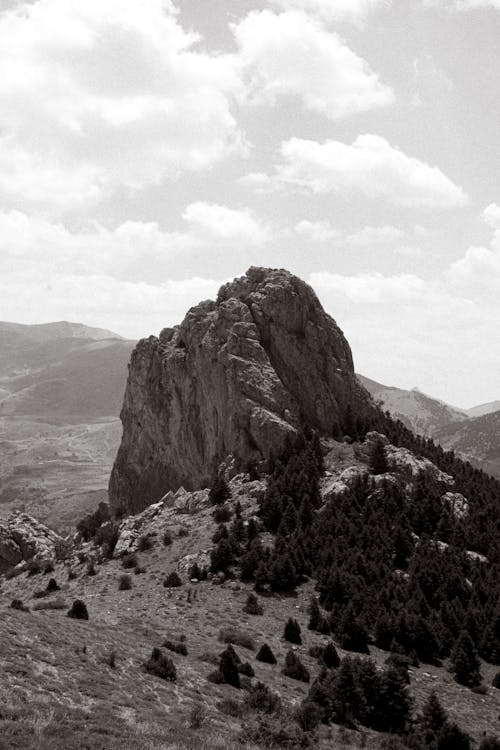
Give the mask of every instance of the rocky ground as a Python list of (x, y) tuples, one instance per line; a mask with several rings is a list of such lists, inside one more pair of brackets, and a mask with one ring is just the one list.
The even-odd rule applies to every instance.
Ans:
[[(291, 646), (282, 637), (284, 624), (289, 617), (297, 619), (302, 628), (303, 644), (293, 647), (314, 678), (318, 671), (317, 661), (309, 656), (309, 647), (329, 641), (327, 637), (307, 630), (309, 598), (313, 590), (310, 581), (299, 588), (295, 596), (262, 596), (263, 615), (249, 615), (242, 612), (251, 587), (236, 581), (189, 581), (187, 570), (194, 560), (206, 561), (215, 527), (206, 491), (187, 493), (181, 490), (123, 523), (116, 553), (144, 546), (140, 539), (149, 535), (152, 548), (136, 553), (139, 572), (124, 568), (119, 557), (88, 566), (98, 554), (90, 543), (66, 560), (55, 562), (53, 571), (31, 575), (26, 571), (1, 582), (0, 605), (0, 661), (3, 677), (0, 687), (0, 749), (65, 750), (88, 748), (94, 750), (158, 750), (169, 748), (205, 748), (258, 747), (244, 740), (259, 718), (246, 705), (246, 692), (207, 681), (223, 649), (220, 630), (234, 628), (237, 653), (254, 668), (256, 677), (282, 696), (286, 711), (292, 711), (306, 695), (308, 686), (282, 675), (283, 659)], [(490, 685), (497, 668), (482, 664), (485, 693), (476, 693), (455, 683), (445, 668), (423, 666), (411, 670), (411, 690), (418, 708), (434, 688), (452, 719), (479, 740), (483, 733), (499, 733), (500, 692)], [(366, 471), (363, 447), (330, 442), (323, 493), (331, 498), (359, 472)], [(388, 748), (387, 740), (373, 732), (321, 727), (313, 743), (313, 747)], [(186, 642), (188, 655), (171, 654), (178, 671), (175, 684), (146, 673), (143, 666), (153, 650), (167, 639)], [(253, 514), (264, 483), (239, 476), (231, 481), (233, 499), (241, 502), (244, 518)], [(69, 619), (66, 614), (74, 599), (82, 599), (88, 607), (89, 621)], [(265, 641), (270, 645), (279, 663), (273, 667), (255, 660), (256, 651)], [(393, 461), (406, 471), (409, 482), (417, 468), (412, 457), (393, 450)], [(183, 584), (177, 588), (164, 587), (165, 576), (177, 569)], [(36, 596), (53, 576), (61, 589), (44, 597)], [(371, 646), (371, 658), (381, 666), (388, 654)], [(21, 599), (30, 611), (10, 609), (13, 598)], [(131, 589), (119, 590), (119, 577), (129, 574)], [(165, 531), (169, 531), (173, 542), (166, 546), (163, 541)], [(288, 714), (281, 721), (291, 724)]]

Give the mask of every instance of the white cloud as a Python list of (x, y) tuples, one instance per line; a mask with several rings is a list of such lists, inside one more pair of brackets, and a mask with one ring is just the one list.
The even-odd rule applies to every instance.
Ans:
[(397, 205), (408, 206), (449, 207), (466, 205), (468, 199), (462, 188), (456, 185), (436, 167), (409, 156), (391, 145), (383, 137), (368, 134), (357, 137), (351, 146), (338, 141), (319, 142), (294, 138), (282, 143), (281, 151), (284, 161), (277, 167), (273, 180), (277, 188), (289, 186), (317, 194), (338, 193), (344, 196), (359, 192), (371, 199), (381, 198)]
[(270, 0), (273, 4), (285, 10), (300, 10), (317, 15), (327, 21), (332, 21), (345, 20), (356, 23), (363, 21), (369, 14), (381, 7), (388, 7), (390, 4), (390, 0)]
[(243, 139), (231, 110), (232, 99), (241, 86), (233, 55), (210, 55), (195, 47), (199, 37), (182, 29), (170, 4), (162, 0), (85, 0), (39, 0), (0, 14), (0, 193), (14, 201), (63, 209), (98, 199), (121, 186), (132, 189), (156, 185), (185, 171), (204, 169), (243, 146)]
[(485, 208), (483, 212), (482, 216), (485, 222), (490, 226), (495, 229), (500, 230), (500, 206), (494, 203), (492, 203)]
[(325, 242), (335, 240), (339, 240), (342, 236), (342, 232), (334, 227), (327, 221), (316, 221), (302, 220), (295, 225), (295, 232), (299, 235), (315, 242)]
[(227, 242), (244, 242), (248, 244), (263, 244), (271, 238), (271, 230), (256, 217), (253, 211), (249, 209), (233, 209), (222, 205), (198, 201), (187, 206), (182, 217), (204, 236)]
[(366, 62), (349, 49), (336, 34), (328, 32), (313, 20), (300, 13), (290, 12), (278, 14), (265, 10), (252, 12), (232, 28), (239, 47), (239, 59), (246, 85), (245, 101), (255, 104), (274, 104), (280, 99), (291, 97), (299, 98), (307, 109), (320, 113), (330, 118), (335, 119), (392, 103), (395, 98), (391, 88), (382, 83)]
[(487, 8), (500, 10), (500, 0), (424, 0), (424, 4), (432, 7), (441, 6), (449, 10), (464, 11)]
[(346, 232), (334, 227), (329, 221), (316, 221), (302, 220), (295, 225), (295, 233), (317, 242), (334, 241), (338, 246), (360, 247), (375, 247), (391, 245), (402, 240), (407, 237), (407, 233), (399, 228), (390, 225), (374, 226), (367, 226), (355, 232)]

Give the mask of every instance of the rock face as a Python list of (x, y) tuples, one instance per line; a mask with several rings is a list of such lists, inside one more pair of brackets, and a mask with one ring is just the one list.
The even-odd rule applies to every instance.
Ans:
[(25, 513), (13, 513), (9, 518), (6, 524), (0, 526), (0, 573), (4, 572), (21, 562), (35, 559), (41, 563), (56, 560), (56, 547), (64, 542), (62, 538), (55, 532)]
[(135, 512), (158, 500), (169, 490), (183, 486), (189, 490), (207, 486), (220, 463), (230, 455), (236, 470), (245, 469), (250, 462), (261, 462), (280, 451), (288, 436), (294, 436), (301, 423), (306, 423), (325, 435), (335, 433), (344, 423), (348, 409), (358, 415), (371, 407), (369, 396), (356, 379), (349, 345), (333, 319), (325, 313), (312, 289), (298, 278), (283, 270), (251, 268), (246, 275), (222, 287), (216, 301), (205, 301), (189, 310), (183, 322), (139, 343), (132, 355), (124, 404), (122, 409), (123, 437), (110, 480), (110, 499), (113, 507)]

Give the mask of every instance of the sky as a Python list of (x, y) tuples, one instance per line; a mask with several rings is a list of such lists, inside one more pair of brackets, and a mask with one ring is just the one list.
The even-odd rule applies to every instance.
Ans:
[(462, 408), (500, 398), (500, 95), (500, 0), (157, 0), (3, 0), (0, 15), (0, 319), (28, 323), (68, 320), (109, 328), (126, 337), (139, 338), (181, 321), (190, 305), (215, 296), (220, 285), (254, 265), (287, 268), (309, 282), (350, 341), (357, 371), (382, 383), (421, 390)]

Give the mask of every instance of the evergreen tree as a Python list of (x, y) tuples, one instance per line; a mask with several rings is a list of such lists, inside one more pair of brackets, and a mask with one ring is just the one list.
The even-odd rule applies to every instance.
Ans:
[(340, 664), (340, 659), (334, 644), (330, 641), (326, 646), (323, 651), (321, 659), (322, 663), (326, 666), (327, 669), (336, 669)]
[(256, 659), (264, 663), (273, 664), (277, 663), (276, 659), (270, 647), (267, 643), (264, 643), (259, 650), (256, 656)]
[(473, 643), (467, 631), (463, 630), (454, 646), (450, 658), (450, 670), (454, 675), (454, 679), (461, 684), (470, 687), (475, 687), (481, 684), (480, 663)]
[(305, 682), (309, 682), (310, 676), (308, 671), (302, 663), (297, 655), (292, 651), (288, 651), (285, 660), (285, 665), (282, 671), (284, 675), (296, 680)]
[(291, 643), (300, 645), (302, 642), (300, 625), (298, 623), (295, 619), (289, 618), (284, 628), (284, 638)]
[(369, 449), (369, 468), (371, 473), (375, 475), (383, 474), (388, 471), (388, 466), (384, 442), (381, 437), (378, 437), (371, 442)]
[(235, 653), (232, 647), (228, 646), (222, 653), (221, 655), (219, 668), (224, 682), (236, 688), (240, 688), (240, 682), (238, 668), (238, 662), (235, 657)]
[(353, 608), (350, 603), (344, 610), (343, 614), (338, 627), (337, 634), (341, 647), (346, 650), (367, 654), (369, 653), (368, 642), (368, 636), (365, 629), (355, 617)]
[(229, 486), (222, 475), (214, 480), (209, 492), (209, 501), (211, 505), (223, 505), (231, 496), (231, 492)]

